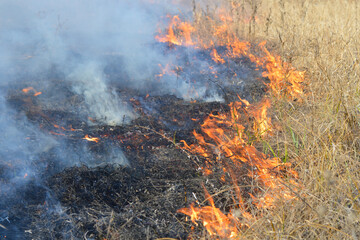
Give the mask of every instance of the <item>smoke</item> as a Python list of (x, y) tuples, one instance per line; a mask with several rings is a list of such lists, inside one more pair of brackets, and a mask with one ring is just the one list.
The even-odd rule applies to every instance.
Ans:
[[(72, 92), (83, 97), (88, 115), (102, 123), (119, 125), (128, 122), (136, 117), (131, 108), (119, 94), (114, 91), (114, 87), (118, 86), (135, 89), (144, 93), (157, 94), (172, 94), (188, 100), (192, 99), (221, 100), (219, 94), (213, 91), (214, 86), (209, 86), (197, 79), (192, 79), (188, 76), (176, 74), (166, 76), (160, 79), (156, 77), (166, 65), (176, 66), (181, 65), (193, 57), (196, 52), (188, 52), (189, 59), (178, 59), (175, 53), (163, 50), (165, 43), (159, 48), (154, 38), (159, 29), (159, 22), (166, 22), (166, 15), (176, 13), (180, 7), (183, 13), (191, 12), (192, 4), (187, 1), (179, 1), (177, 5), (172, 5), (173, 1), (134, 1), (126, 0), (86, 1), (82, 0), (72, 1), (65, 0), (59, 1), (46, 1), (26, 2), (19, 0), (0, 2), (0, 42), (4, 51), (1, 58), (0, 68), (5, 69), (11, 74), (12, 78), (19, 79), (24, 83), (24, 79), (38, 79), (43, 76), (41, 87), (43, 91), (52, 91), (47, 79), (54, 71), (65, 80), (69, 82)], [(205, 60), (203, 66), (199, 70), (207, 69), (207, 64)], [(113, 66), (111, 72), (106, 72), (109, 66)], [(60, 95), (58, 91), (53, 95)]]
[[(0, 94), (2, 115), (0, 126), (7, 137), (3, 140), (2, 160), (6, 162), (13, 161), (5, 156), (7, 152), (21, 154), (15, 158), (22, 162), (23, 170), (14, 175), (24, 176), (25, 172), (29, 175), (31, 166), (41, 153), (50, 149), (57, 149), (55, 154), (63, 167), (81, 163), (90, 164), (92, 157), (91, 153), (85, 155), (87, 147), (76, 149), (43, 133), (27, 119), (25, 115), (9, 108), (6, 99), (10, 91), (17, 90), (30, 86), (43, 93), (35, 100), (44, 109), (71, 113), (90, 125), (98, 124), (119, 125), (129, 122), (137, 116), (127, 102), (129, 96), (124, 96), (116, 89), (134, 89), (146, 94), (173, 94), (188, 100), (194, 99), (221, 100), (221, 97), (212, 83), (204, 83), (199, 75), (195, 75), (194, 71), (200, 72), (210, 67), (208, 61), (196, 59), (190, 64), (197, 51), (193, 49), (182, 49), (184, 58), (177, 58), (178, 52), (167, 51), (166, 44), (158, 44), (154, 38), (159, 29), (159, 23), (168, 20), (165, 16), (180, 11), (185, 15), (192, 10), (192, 4), (187, 1), (178, 1), (178, 5), (174, 5), (172, 0), (167, 1), (123, 0), (74, 0), (48, 1), (44, 0), (32, 1), (13, 0), (0, 2), (0, 84), (1, 90)], [(192, 66), (190, 70), (176, 72), (158, 77), (165, 66), (180, 66), (185, 63)], [(109, 157), (117, 163), (127, 163), (125, 157), (117, 153), (120, 157)], [(76, 153), (79, 157), (69, 160), (64, 152)], [(29, 135), (34, 136), (35, 141), (24, 141)], [(118, 150), (108, 150), (110, 155)], [(78, 101), (72, 101), (75, 95)], [(36, 141), (38, 146), (33, 146)]]
[[(12, 91), (19, 91), (24, 87), (33, 86), (38, 91), (44, 92), (36, 100), (45, 110), (59, 110), (73, 114), (90, 125), (98, 124), (117, 125), (127, 124), (137, 116), (127, 102), (128, 98), (117, 91), (118, 87), (138, 90), (143, 93), (158, 94), (173, 94), (188, 100), (193, 99), (222, 100), (212, 84), (206, 84), (199, 80), (195, 81), (193, 71), (169, 74), (161, 78), (157, 77), (166, 65), (177, 66), (189, 61), (196, 53), (192, 49), (185, 52), (186, 59), (180, 59), (173, 53), (166, 51), (166, 44), (158, 44), (154, 39), (159, 27), (158, 23), (164, 21), (164, 16), (178, 12), (180, 7), (184, 14), (192, 10), (191, 4), (180, 1), (179, 5), (171, 5), (173, 1), (115, 0), (68, 0), (52, 1), (42, 0), (34, 1), (12, 0), (0, 2), (0, 112), (0, 130), (2, 134), (0, 154), (0, 191), (7, 194), (0, 201), (0, 208), (5, 208), (26, 184), (35, 181), (40, 187), (46, 175), (74, 165), (84, 164), (93, 167), (104, 163), (128, 164), (127, 159), (119, 148), (109, 143), (102, 153), (105, 156), (99, 156), (90, 151), (87, 143), (74, 146), (70, 143), (62, 141), (42, 132), (23, 112), (12, 108), (7, 99)], [(209, 67), (207, 61), (197, 60), (193, 68), (199, 71)], [(51, 165), (43, 155), (50, 155), (56, 167)], [(74, 96), (80, 99), (74, 104), (70, 98)], [(0, 212), (0, 222), (8, 216)]]
[(118, 96), (114, 90), (110, 92), (104, 80), (104, 75), (100, 69), (99, 65), (95, 62), (90, 62), (79, 66), (69, 75), (68, 79), (73, 82), (73, 90), (78, 94), (83, 96), (87, 105), (90, 114), (96, 119), (108, 124), (113, 125), (122, 124), (120, 123), (128, 122), (129, 119), (133, 119), (134, 115), (125, 103), (122, 104)]

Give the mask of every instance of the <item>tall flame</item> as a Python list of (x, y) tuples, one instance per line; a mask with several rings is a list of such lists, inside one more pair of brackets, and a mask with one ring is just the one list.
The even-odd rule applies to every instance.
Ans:
[[(234, 186), (234, 194), (233, 199), (236, 212), (240, 210), (241, 222), (238, 214), (229, 213), (225, 214), (215, 206), (213, 199), (205, 188), (205, 196), (211, 206), (195, 207), (192, 203), (191, 207), (179, 209), (178, 211), (189, 216), (194, 223), (201, 221), (209, 234), (224, 238), (233, 238), (239, 233), (238, 229), (247, 225), (242, 220), (253, 221), (256, 217), (247, 210), (250, 204), (259, 209), (270, 209), (276, 207), (276, 202), (281, 199), (290, 200), (297, 198), (293, 191), (301, 187), (297, 180), (298, 176), (297, 172), (291, 168), (291, 164), (282, 162), (278, 157), (270, 157), (256, 149), (253, 144), (254, 140), (262, 138), (273, 132), (271, 119), (268, 115), (268, 111), (271, 106), (269, 98), (264, 99), (254, 106), (245, 100), (239, 98), (239, 101), (229, 103), (230, 111), (226, 113), (216, 114), (211, 114), (206, 118), (201, 126), (201, 132), (192, 132), (198, 143), (189, 145), (184, 141), (182, 141), (184, 149), (196, 155), (202, 156), (204, 160), (202, 171), (204, 175), (210, 175), (219, 165), (224, 173), (220, 180)], [(236, 58), (247, 58), (254, 63), (262, 71), (262, 76), (268, 80), (265, 84), (275, 97), (287, 97), (291, 99), (302, 99), (305, 76), (304, 72), (295, 70), (290, 64), (283, 62), (279, 56), (273, 55), (265, 46), (267, 42), (262, 42), (253, 48), (249, 42), (239, 40), (230, 27), (235, 23), (231, 16), (224, 11), (220, 11), (218, 16), (207, 19), (212, 27), (210, 37), (202, 37), (199, 26), (181, 21), (179, 16), (172, 17), (166, 34), (161, 34), (155, 37), (159, 42), (166, 42), (172, 45), (179, 45), (208, 50), (215, 64), (224, 64)], [(246, 195), (251, 197), (252, 203), (244, 204), (243, 195), (239, 183), (241, 179), (238, 173), (243, 171), (245, 164), (247, 168), (247, 177), (255, 183), (252, 191)], [(227, 50), (218, 53), (219, 46)]]

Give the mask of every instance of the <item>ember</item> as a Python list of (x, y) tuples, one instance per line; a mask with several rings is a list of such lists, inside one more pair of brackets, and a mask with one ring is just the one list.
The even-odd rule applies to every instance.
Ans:
[(86, 136), (82, 139), (86, 139), (85, 140), (94, 142), (98, 143), (100, 140), (100, 138), (96, 137), (91, 137), (88, 135), (84, 135)]
[(29, 93), (30, 91), (35, 93), (33, 95), (33, 96), (37, 96), (42, 94), (42, 92), (40, 92), (36, 91), (33, 87), (27, 87), (29, 88), (25, 88), (21, 90), (25, 93)]

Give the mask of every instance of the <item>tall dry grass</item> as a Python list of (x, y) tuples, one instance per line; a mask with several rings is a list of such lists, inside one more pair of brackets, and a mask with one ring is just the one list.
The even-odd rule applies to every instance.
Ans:
[(360, 239), (360, 78), (359, 54), (360, 30), (359, 22), (360, 14), (360, 2), (347, 0), (261, 0), (254, 1), (234, 0), (225, 2), (233, 7), (234, 29), (240, 37), (253, 42), (267, 40), (272, 51), (280, 55), (284, 61), (288, 62), (298, 69), (305, 70), (308, 81), (306, 95), (303, 101), (277, 100), (273, 107), (273, 118), (282, 129), (268, 141), (280, 157), (290, 159), (298, 171), (300, 179), (304, 187), (298, 194), (300, 200), (290, 203), (282, 203), (274, 210), (264, 212), (250, 228), (242, 231), (238, 238), (251, 239)]
[[(298, 201), (279, 203), (277, 208), (262, 212), (254, 223), (249, 228), (241, 229), (237, 239), (360, 239), (360, 78), (360, 45), (360, 3), (355, 0), (216, 0), (203, 0), (200, 5), (198, 1), (194, 1), (194, 23), (202, 39), (212, 39), (211, 26), (217, 23), (206, 17), (224, 9), (233, 19), (230, 30), (240, 38), (253, 43), (267, 40), (267, 47), (273, 52), (281, 56), (283, 60), (300, 70), (306, 71), (306, 96), (300, 101), (273, 98), (272, 117), (279, 130), (270, 139), (265, 139), (280, 158), (290, 161), (298, 172), (303, 188), (297, 193)], [(207, 238), (205, 234), (201, 238)]]

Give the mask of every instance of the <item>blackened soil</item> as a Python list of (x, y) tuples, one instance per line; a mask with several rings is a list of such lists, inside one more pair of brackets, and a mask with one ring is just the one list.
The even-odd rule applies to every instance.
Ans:
[[(59, 160), (59, 154), (51, 147), (39, 154), (39, 162), (34, 164), (45, 165), (45, 172), (39, 172), (41, 181), (26, 184), (17, 192), (3, 200), (1, 204), (7, 206), (0, 217), (5, 218), (0, 223), (0, 233), (8, 239), (145, 239), (169, 238), (186, 239), (195, 232), (201, 231), (200, 225), (192, 230), (184, 215), (176, 212), (179, 208), (187, 207), (194, 202), (202, 203), (204, 199), (204, 186), (211, 192), (217, 192), (225, 187), (220, 180), (220, 173), (205, 178), (200, 171), (199, 157), (191, 156), (179, 147), (181, 139), (192, 144), (195, 140), (191, 131), (199, 131), (202, 122), (211, 113), (221, 113), (230, 110), (225, 103), (213, 102), (187, 102), (170, 95), (158, 96), (139, 96), (129, 98), (139, 117), (130, 124), (121, 126), (93, 125), (79, 119), (72, 112), (44, 109), (31, 96), (10, 98), (11, 104), (19, 105), (19, 112), (23, 111), (31, 123), (38, 126), (39, 131), (71, 146), (72, 151), (79, 152), (85, 147), (98, 160), (93, 165), (70, 167), (63, 163), (65, 157)], [(106, 162), (110, 155), (109, 146), (121, 149), (127, 160), (128, 165), (111, 164)], [(216, 204), (226, 211), (229, 207), (225, 191), (219, 196), (220, 202)], [(82, 138), (86, 135), (100, 137), (100, 142), (88, 142)], [(7, 167), (1, 172), (2, 181), (6, 181), (5, 175), (13, 168)], [(58, 125), (57, 119), (61, 119), (62, 130)], [(69, 131), (70, 126), (76, 131)]]
[[(201, 157), (191, 155), (180, 148), (180, 139), (190, 144), (195, 142), (192, 132), (199, 131), (204, 119), (211, 113), (221, 113), (230, 111), (227, 103), (238, 100), (238, 94), (243, 98), (256, 101), (264, 94), (265, 86), (262, 81), (254, 80), (260, 76), (254, 71), (254, 66), (242, 59), (232, 63), (234, 69), (243, 66), (238, 72), (229, 71), (232, 65), (218, 66), (218, 77), (213, 76), (211, 81), (223, 95), (225, 103), (186, 101), (171, 95), (155, 96), (122, 87), (117, 90), (123, 101), (131, 104), (138, 117), (129, 124), (120, 126), (103, 125), (96, 119), (89, 119), (84, 110), (86, 105), (80, 96), (74, 95), (68, 82), (57, 79), (46, 80), (58, 94), (52, 95), (50, 90), (37, 97), (21, 92), (22, 88), (28, 86), (15, 86), (8, 96), (7, 103), (15, 110), (19, 119), (26, 118), (34, 127), (34, 136), (28, 136), (27, 141), (32, 141), (35, 146), (38, 142), (38, 132), (45, 136), (50, 136), (58, 143), (41, 144), (37, 160), (31, 160), (32, 169), (41, 169), (36, 176), (27, 176), (28, 180), (11, 195), (6, 195), (6, 188), (0, 200), (0, 239), (50, 239), (146, 239), (169, 238), (186, 239), (190, 236), (200, 236), (201, 227), (187, 222), (184, 215), (176, 212), (179, 208), (187, 207), (192, 203), (204, 204), (204, 187), (211, 193), (218, 193), (216, 205), (225, 212), (231, 209), (233, 203), (229, 203), (228, 188), (221, 181), (221, 169), (210, 176), (204, 177), (200, 169)], [(13, 183), (7, 182), (11, 177), (11, 173), (18, 171), (16, 161), (12, 159), (13, 165), (7, 165), (4, 156), (0, 156), (0, 181), (11, 187)], [(86, 135), (99, 138), (99, 142), (89, 142), (84, 139)], [(195, 66), (182, 74), (194, 76), (197, 70)], [(246, 180), (247, 170), (244, 165), (244, 172), (239, 173)], [(40, 91), (42, 86), (34, 83), (33, 87)], [(227, 83), (223, 85), (217, 79), (226, 79)], [(234, 79), (235, 73), (244, 77)], [(203, 53), (205, 58), (209, 58), (209, 53)], [(119, 162), (108, 160), (120, 158)], [(108, 68), (109, 74), (114, 71)], [(233, 84), (241, 81), (240, 85)]]

